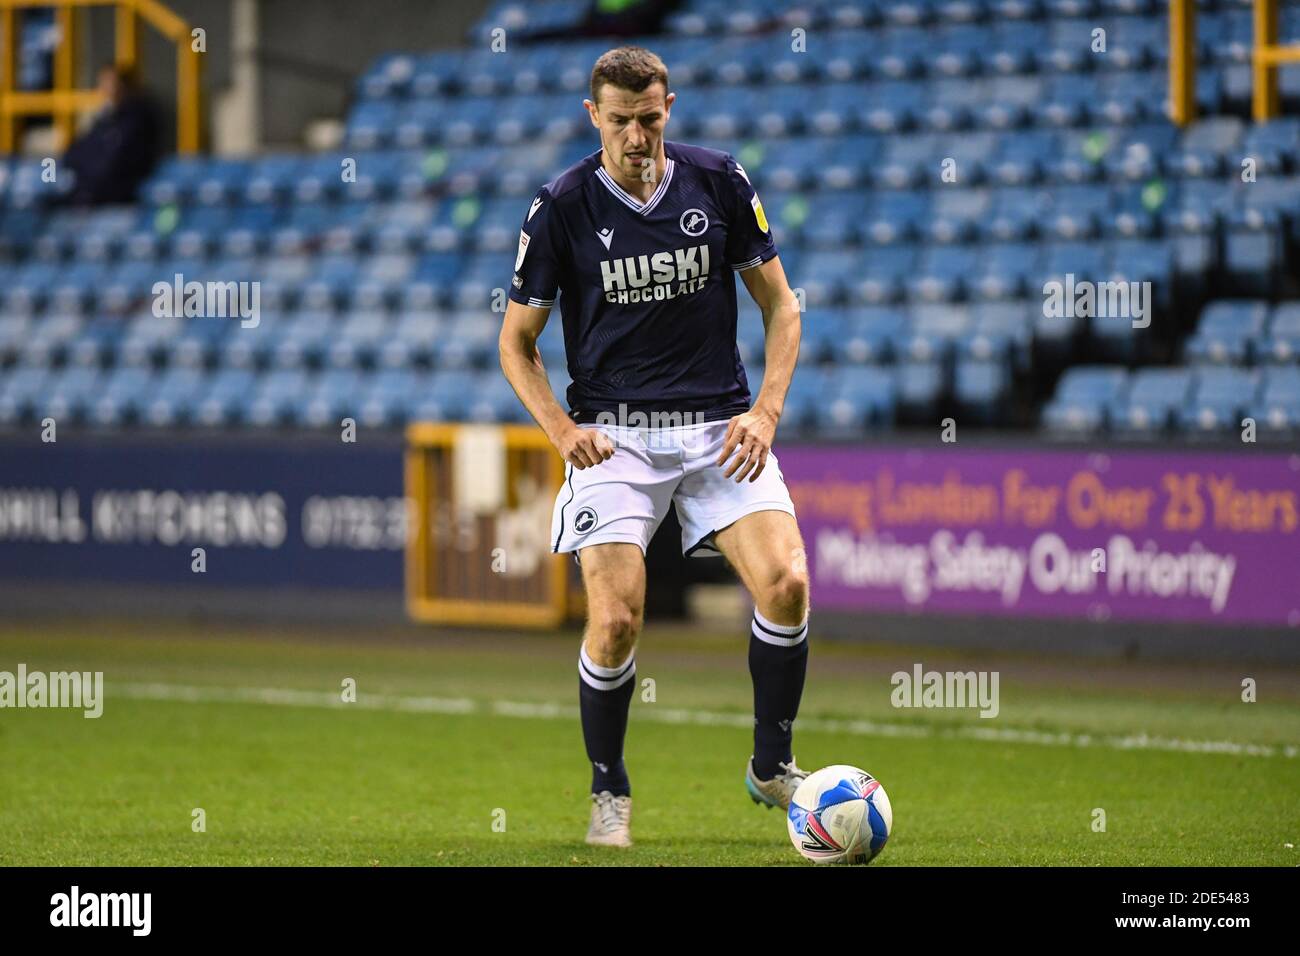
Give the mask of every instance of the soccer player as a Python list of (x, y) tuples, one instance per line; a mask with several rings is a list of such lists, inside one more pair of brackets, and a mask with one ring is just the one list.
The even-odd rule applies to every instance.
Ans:
[[(540, 189), (526, 211), (499, 345), (502, 369), (518, 396), (568, 465), (553, 514), (553, 552), (574, 552), (582, 572), (589, 612), (578, 665), (581, 724), (593, 775), (589, 844), (630, 846), (631, 788), (622, 750), (635, 678), (634, 648), (644, 619), (645, 550), (671, 504), (677, 509), (686, 556), (724, 555), (754, 600), (748, 655), (754, 695), (754, 749), (743, 780), (755, 803), (786, 808), (804, 773), (793, 761), (792, 734), (806, 673), (809, 592), (803, 543), (772, 443), (796, 362), (800, 336), (800, 310), (784, 273), (761, 203), (744, 169), (726, 152), (664, 140), (674, 98), (661, 58), (639, 47), (623, 47), (605, 52), (594, 65), (586, 108), (602, 146)], [(766, 375), (753, 404), (736, 341), (737, 309), (734, 272), (740, 273), (764, 320)], [(536, 344), (559, 294), (568, 369), (568, 415), (555, 399)]]

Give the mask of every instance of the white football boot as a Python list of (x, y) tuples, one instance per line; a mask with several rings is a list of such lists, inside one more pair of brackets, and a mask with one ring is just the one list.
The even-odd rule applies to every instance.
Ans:
[(809, 773), (797, 768), (793, 755), (789, 763), (778, 763), (781, 771), (770, 780), (762, 781), (755, 776), (752, 755), (746, 770), (745, 782), (746, 788), (751, 798), (756, 804), (788, 810), (795, 791)]
[(591, 796), (593, 802), (589, 830), (585, 840), (587, 844), (597, 846), (631, 847), (630, 824), (631, 800), (630, 796), (615, 796), (607, 790)]

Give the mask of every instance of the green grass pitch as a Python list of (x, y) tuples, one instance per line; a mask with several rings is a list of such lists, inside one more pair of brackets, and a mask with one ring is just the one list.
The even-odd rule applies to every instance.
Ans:
[[(576, 712), (576, 635), (306, 633), (214, 627), (79, 623), (7, 625), (0, 631), (0, 669), (104, 671), (107, 697), (101, 719), (66, 710), (0, 710), (0, 865), (805, 865), (788, 842), (783, 815), (751, 805), (740, 782), (750, 749), (749, 690), (743, 627), (732, 637), (649, 623), (640, 647), (627, 757), (633, 780), (633, 849), (624, 851), (585, 847), (588, 772)], [(1300, 865), (1300, 681), (1289, 671), (947, 656), (934, 652), (815, 643), (795, 752), (802, 767), (854, 763), (879, 777), (890, 795), (895, 815), (891, 842), (872, 865)], [(999, 669), (1002, 713), (991, 721), (970, 712), (894, 709), (888, 675), (920, 660), (927, 669)], [(1259, 702), (1240, 701), (1243, 676), (1258, 680)], [(356, 703), (341, 701), (347, 678), (356, 681)], [(193, 830), (194, 809), (205, 811), (206, 831)], [(1096, 807), (1105, 811), (1105, 832), (1093, 831)]]

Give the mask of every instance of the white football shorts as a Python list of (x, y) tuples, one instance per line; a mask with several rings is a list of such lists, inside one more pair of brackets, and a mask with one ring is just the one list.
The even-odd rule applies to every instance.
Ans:
[(606, 542), (636, 543), (644, 553), (670, 506), (675, 506), (682, 529), (682, 549), (685, 556), (704, 557), (720, 555), (713, 542), (713, 535), (747, 514), (771, 509), (795, 515), (793, 504), (775, 455), (770, 449), (763, 472), (755, 481), (724, 478), (738, 451), (720, 467), (715, 463), (722, 450), (730, 421), (719, 421), (651, 429), (601, 424), (582, 425), (603, 431), (616, 449), (613, 457), (581, 470), (567, 463), (566, 476), (554, 506), (551, 536), (553, 552), (563, 553)]

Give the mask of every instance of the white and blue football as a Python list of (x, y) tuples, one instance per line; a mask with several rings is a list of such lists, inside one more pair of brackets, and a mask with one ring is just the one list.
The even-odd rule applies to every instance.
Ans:
[(884, 848), (892, 828), (892, 810), (888, 796), (878, 780), (861, 769), (846, 765), (832, 765), (810, 774), (795, 791), (788, 813), (788, 831), (793, 844), (802, 856), (816, 863), (867, 864)]

